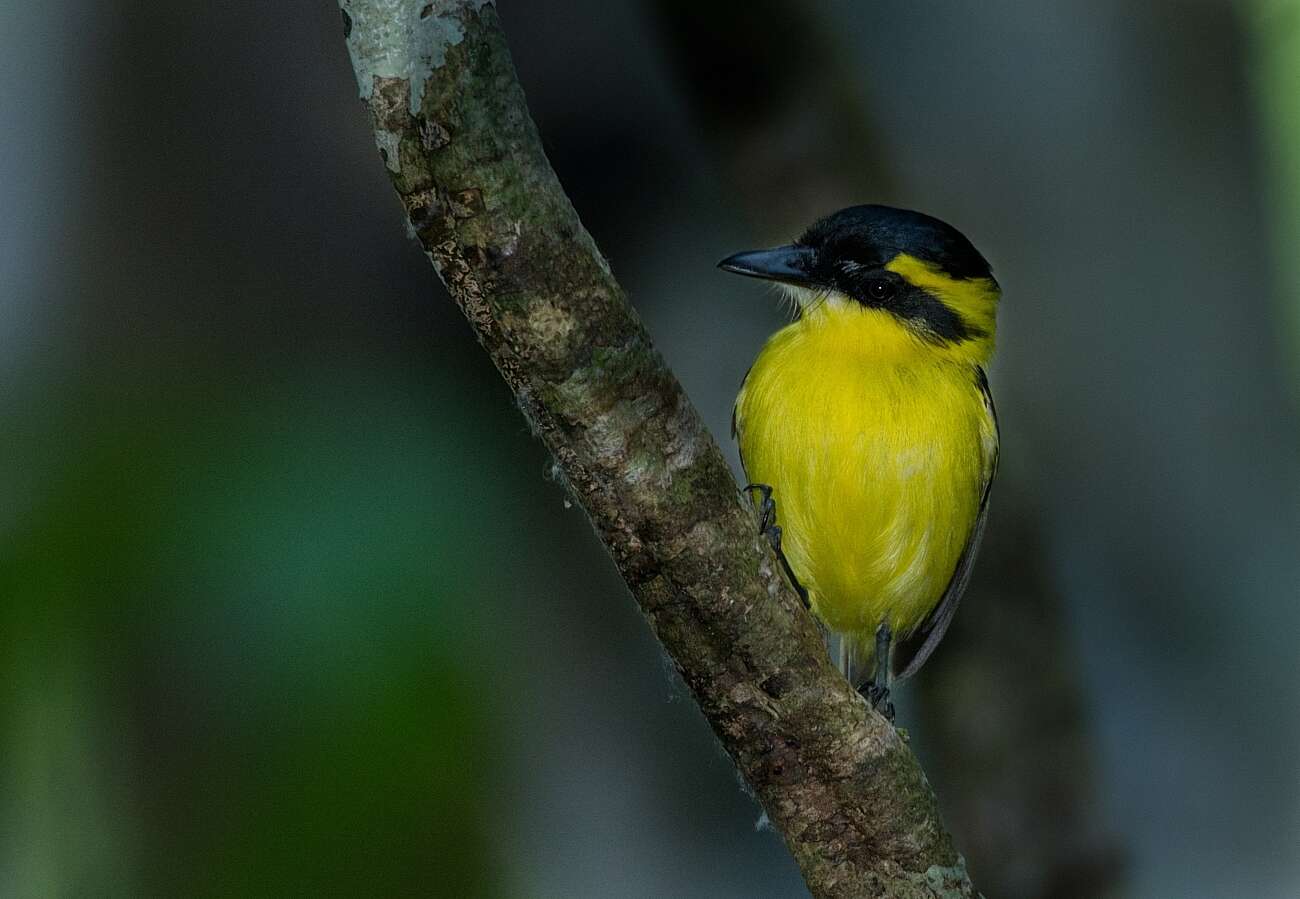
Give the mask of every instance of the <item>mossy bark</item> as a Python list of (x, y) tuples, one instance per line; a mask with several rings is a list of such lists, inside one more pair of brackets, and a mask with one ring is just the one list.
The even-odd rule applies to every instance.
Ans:
[(939, 820), (934, 794), (902, 737), (867, 706), (830, 664), (814, 624), (780, 574), (716, 444), (659, 354), (567, 198), (543, 153), (492, 4), (483, 0), (342, 0), (345, 32), (383, 157), (413, 228), (446, 286), (516, 396), (533, 429), (552, 452), (569, 490), (584, 509), (708, 720), (797, 859), (812, 893), (819, 897), (963, 897), (975, 895), (961, 858)]

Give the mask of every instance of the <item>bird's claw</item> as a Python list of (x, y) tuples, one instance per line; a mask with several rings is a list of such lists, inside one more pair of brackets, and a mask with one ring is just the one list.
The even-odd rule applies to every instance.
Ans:
[[(770, 485), (764, 484), (753, 483), (745, 485), (742, 491), (748, 494), (757, 491), (761, 496), (761, 501), (759, 505), (759, 533), (771, 537), (769, 531), (775, 527), (775, 502), (772, 497), (773, 489)], [(779, 541), (779, 528), (777, 531)], [(779, 544), (774, 544), (779, 548)]]
[(870, 681), (862, 689), (862, 694), (876, 711), (892, 724), (895, 718), (895, 709), (890, 697), (890, 689), (886, 686), (878, 686), (874, 681)]
[(765, 534), (772, 548), (778, 553), (782, 553), (782, 530), (779, 525), (771, 524), (766, 529)]
[(874, 657), (876, 670), (873, 678), (861, 690), (862, 694), (870, 703), (873, 708), (892, 724), (895, 717), (894, 705), (890, 700), (890, 650), (893, 638), (893, 630), (887, 621), (882, 621), (878, 626), (875, 633), (875, 650)]
[(800, 598), (805, 608), (811, 608), (808, 593), (794, 574), (785, 555), (782, 545), (783, 534), (782, 529), (776, 522), (776, 504), (773, 498), (773, 489), (770, 485), (758, 483), (749, 483), (742, 488), (742, 492), (747, 494), (757, 491), (761, 496), (758, 512), (759, 518), (759, 534), (768, 540), (789, 580)]

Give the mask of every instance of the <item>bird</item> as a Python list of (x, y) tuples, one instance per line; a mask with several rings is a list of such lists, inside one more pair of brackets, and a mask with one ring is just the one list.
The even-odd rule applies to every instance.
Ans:
[(994, 351), (997, 308), (1002, 291), (986, 259), (957, 228), (923, 213), (881, 205), (857, 205), (827, 215), (789, 245), (737, 253), (717, 263), (724, 271), (774, 282), (790, 300), (796, 317), (768, 339), (742, 381), (731, 423), (759, 523), (802, 601), (838, 642), (837, 665), (874, 708), (893, 721), (892, 684), (912, 676), (928, 660), (948, 628), (968, 582), (987, 519), (990, 490), (999, 462), (999, 429), (986, 369)]

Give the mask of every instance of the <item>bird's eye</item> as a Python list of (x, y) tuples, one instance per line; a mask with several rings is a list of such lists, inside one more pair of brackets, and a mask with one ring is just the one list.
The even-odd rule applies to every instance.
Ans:
[(871, 299), (879, 301), (885, 300), (891, 297), (895, 291), (895, 286), (893, 282), (885, 279), (876, 279), (871, 281), (867, 285), (867, 293)]

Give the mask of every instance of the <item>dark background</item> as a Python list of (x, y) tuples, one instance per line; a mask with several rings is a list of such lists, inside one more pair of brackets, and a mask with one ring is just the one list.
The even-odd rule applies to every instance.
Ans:
[[(102, 895), (803, 896), (798, 873), (665, 660), (580, 512), (546, 476), (548, 461), (404, 226), (357, 94), (335, 5), (325, 2), (193, 4), (53, 1), (0, 8), (0, 623), (0, 896)], [(728, 252), (787, 240), (813, 215), (866, 200), (917, 207), (957, 224), (991, 259), (1005, 290), (993, 380), (1004, 440), (988, 550), (954, 635), (901, 701), (974, 877), (991, 896), (1291, 897), (1300, 894), (1300, 586), (1300, 263), (1300, 6), (1293, 2), (755, 2), (729, 21), (667, 0), (500, 2), (518, 68), (553, 164), (658, 343), (722, 443), (739, 379), (782, 313), (770, 293), (712, 268)]]

